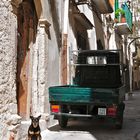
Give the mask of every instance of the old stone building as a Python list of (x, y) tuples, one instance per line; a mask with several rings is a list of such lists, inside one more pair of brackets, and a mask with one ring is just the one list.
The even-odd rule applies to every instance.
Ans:
[[(54, 84), (59, 82), (59, 78), (58, 74), (59, 64), (57, 43), (54, 31), (55, 29), (49, 30), (49, 26), (51, 25), (44, 15), (42, 11), (43, 5), (49, 5), (48, 2), (42, 4), (42, 1), (25, 0), (21, 1), (17, 0), (7, 1), (3, 0), (0, 2), (1, 10), (1, 17), (0, 15), (1, 23), (0, 32), (1, 36), (0, 47), (1, 51), (0, 56), (0, 66), (1, 70), (0, 83), (0, 124), (0, 139), (7, 140), (11, 138), (21, 139), (25, 139), (27, 134), (27, 128), (29, 124), (28, 120), (30, 115), (34, 115), (41, 114), (43, 123), (44, 129), (50, 125), (43, 122), (47, 119), (49, 112), (48, 105), (48, 101), (47, 88), (49, 85), (47, 75), (48, 77), (49, 68), (47, 67), (48, 61), (48, 41), (51, 36), (54, 43), (51, 47), (52, 51), (57, 54), (50, 54), (52, 57), (51, 65), (54, 64), (56, 69), (51, 70), (55, 79), (51, 78)], [(49, 14), (48, 18), (51, 22), (51, 14)], [(25, 127), (25, 131), (17, 131)], [(51, 9), (49, 12), (45, 12), (47, 13), (51, 12)]]
[(1, 0), (0, 3), (0, 65), (0, 133), (0, 139), (5, 140), (14, 139), (25, 140), (27, 136), (27, 130), (30, 123), (30, 115), (41, 115), (41, 129), (43, 130), (54, 124), (55, 122), (50, 114), (48, 95), (48, 87), (54, 85), (66, 84), (71, 82), (71, 77), (69, 63), (70, 65), (70, 57), (69, 50), (88, 49), (103, 49), (107, 48), (105, 41), (105, 34), (103, 28), (103, 23), (101, 14), (105, 14), (113, 12), (111, 0), (103, 1), (101, 3), (97, 0), (86, 0), (83, 2), (75, 0), (24, 0)]

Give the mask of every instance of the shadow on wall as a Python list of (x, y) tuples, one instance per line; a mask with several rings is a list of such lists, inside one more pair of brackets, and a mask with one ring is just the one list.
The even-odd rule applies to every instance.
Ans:
[[(88, 28), (85, 23), (86, 22), (82, 22), (85, 21), (81, 19), (83, 19), (87, 16), (82, 16), (85, 14), (80, 14), (80, 12), (77, 6), (74, 1), (72, 2), (70, 2), (69, 13), (69, 26), (71, 27), (72, 31), (73, 34), (76, 40), (77, 45), (77, 49), (86, 50), (90, 49), (89, 39), (88, 38), (88, 34), (87, 30)], [(76, 18), (79, 17), (81, 18)], [(72, 44), (73, 46), (73, 43)]]
[[(60, 10), (62, 9), (57, 9), (58, 5), (58, 2), (55, 0), (48, 0), (48, 1), (50, 5), (50, 11), (52, 15), (53, 25), (57, 39), (57, 43), (60, 50), (61, 46), (61, 33), (60, 28), (61, 26), (59, 22), (59, 18), (62, 18), (58, 16), (60, 15), (58, 15)], [(57, 8), (56, 6), (57, 4)]]

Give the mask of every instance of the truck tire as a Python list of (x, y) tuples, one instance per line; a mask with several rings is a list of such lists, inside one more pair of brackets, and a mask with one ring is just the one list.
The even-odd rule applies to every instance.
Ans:
[(58, 119), (59, 125), (61, 128), (66, 128), (68, 122), (68, 118), (64, 116), (60, 116)]
[(123, 117), (118, 117), (116, 120), (115, 125), (116, 129), (122, 129), (123, 123)]
[(116, 122), (115, 123), (116, 129), (122, 129), (123, 125), (123, 114), (125, 107), (125, 105), (122, 101), (121, 105), (120, 103), (118, 107), (119, 107), (118, 113), (118, 117), (116, 118)]

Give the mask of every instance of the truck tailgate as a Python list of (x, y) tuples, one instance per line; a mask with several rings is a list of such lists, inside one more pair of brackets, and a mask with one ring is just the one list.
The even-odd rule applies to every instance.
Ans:
[(68, 85), (64, 86), (58, 86), (50, 87), (49, 90), (49, 99), (50, 101), (65, 102), (89, 102), (91, 99), (92, 92), (92, 88), (87, 88), (75, 86), (71, 86)]
[(85, 103), (106, 102), (110, 103), (114, 102), (114, 103), (119, 101), (121, 94), (119, 88), (117, 89), (112, 89), (114, 88), (109, 89), (95, 88), (96, 89), (92, 88), (83, 87), (67, 85), (65, 86), (58, 86), (50, 87), (49, 90), (49, 101), (52, 102), (58, 102), (75, 103)]

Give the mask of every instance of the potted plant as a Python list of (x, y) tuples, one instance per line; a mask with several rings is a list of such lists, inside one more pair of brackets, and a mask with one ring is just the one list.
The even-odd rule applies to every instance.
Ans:
[(119, 8), (115, 11), (115, 19), (117, 19), (121, 22), (126, 22), (125, 17), (125, 11), (123, 9)]

